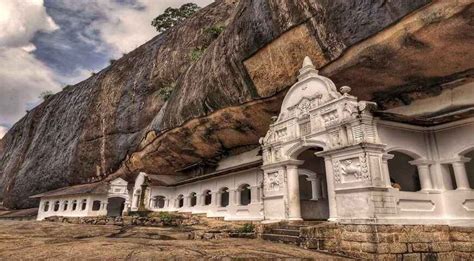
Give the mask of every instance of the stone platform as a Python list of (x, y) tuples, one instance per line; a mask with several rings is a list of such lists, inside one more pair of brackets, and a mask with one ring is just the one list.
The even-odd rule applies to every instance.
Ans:
[[(445, 225), (351, 225), (325, 222), (315, 225), (307, 225), (301, 224), (293, 225), (286, 223), (266, 224), (258, 228), (260, 237), (267, 240), (296, 244), (305, 248), (356, 258), (378, 260), (474, 260), (474, 227), (453, 227)], [(299, 229), (299, 236), (294, 232)]]

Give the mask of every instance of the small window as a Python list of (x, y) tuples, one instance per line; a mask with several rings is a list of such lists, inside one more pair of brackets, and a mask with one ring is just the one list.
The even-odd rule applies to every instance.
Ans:
[(210, 190), (208, 190), (204, 192), (204, 205), (206, 205), (206, 206), (211, 204), (212, 202), (212, 195)]
[(165, 204), (165, 197), (163, 196), (157, 196), (155, 199), (155, 208), (164, 208)]
[(55, 201), (54, 206), (54, 212), (55, 212), (59, 211), (60, 207), (60, 202), (59, 201)]
[(86, 210), (87, 204), (87, 199), (83, 199), (82, 202), (81, 206), (81, 210), (84, 210), (82, 211)]
[(197, 202), (197, 196), (195, 192), (192, 192), (190, 195), (190, 206), (192, 207), (196, 206)]
[(227, 207), (229, 204), (229, 192), (228, 188), (222, 188), (220, 191), (221, 198), (220, 202), (220, 206), (223, 207)]
[(49, 201), (48, 201), (44, 202), (43, 212), (44, 211), (45, 212), (49, 211), (49, 203), (50, 205)]
[(183, 195), (179, 195), (178, 198), (178, 208), (182, 208), (184, 205), (184, 199)]
[(63, 204), (63, 211), (67, 211), (68, 207), (68, 200), (65, 200)]
[(250, 186), (247, 184), (240, 186), (240, 205), (249, 205), (251, 201), (251, 193)]
[(77, 200), (73, 200), (72, 203), (72, 211), (75, 211), (77, 208)]
[(96, 211), (100, 210), (101, 205), (101, 201), (96, 200), (94, 201), (93, 202), (92, 211)]

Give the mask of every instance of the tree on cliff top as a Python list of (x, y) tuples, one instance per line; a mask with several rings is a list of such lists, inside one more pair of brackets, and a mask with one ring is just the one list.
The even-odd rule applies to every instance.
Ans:
[(161, 33), (178, 24), (195, 13), (197, 11), (201, 8), (194, 3), (187, 3), (178, 8), (174, 8), (168, 7), (163, 14), (158, 16), (152, 20), (151, 25), (155, 27), (157, 31)]

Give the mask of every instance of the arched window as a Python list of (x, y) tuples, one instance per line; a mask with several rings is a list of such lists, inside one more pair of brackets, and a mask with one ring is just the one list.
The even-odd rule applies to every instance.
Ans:
[(388, 164), (390, 179), (393, 187), (398, 188), (402, 191), (409, 191), (413, 192), (421, 190), (420, 182), (418, 174), (418, 170), (416, 166), (409, 163), (414, 160), (414, 158), (404, 153), (396, 151), (392, 151), (390, 154), (394, 155), (393, 159), (388, 160)]
[(227, 187), (223, 187), (225, 188), (220, 189), (219, 194), (220, 192), (220, 207), (227, 207), (229, 204), (229, 189)]
[(68, 202), (69, 204), (68, 200), (65, 200), (63, 204), (63, 211), (67, 211), (68, 207)]
[(465, 163), (466, 172), (470, 188), (474, 188), (474, 150), (469, 151), (469, 152), (464, 154), (463, 156), (468, 158), (471, 160)]
[(50, 203), (51, 202), (48, 201), (44, 202), (43, 211), (45, 212), (49, 211), (49, 207)]
[(81, 205), (81, 210), (84, 210), (82, 211), (86, 210), (87, 204), (87, 199), (83, 199)]
[(55, 201), (54, 206), (54, 212), (55, 212), (59, 211), (60, 207), (60, 201)]
[(165, 204), (165, 199), (167, 199), (163, 196), (157, 196), (155, 197), (154, 208), (164, 208)]
[(246, 184), (239, 186), (240, 200), (240, 205), (249, 205), (251, 201), (251, 192), (250, 185)]
[(184, 199), (183, 195), (179, 195), (177, 199), (178, 199), (178, 208), (182, 208), (184, 205)]
[(203, 194), (204, 196), (204, 205), (206, 205), (206, 206), (211, 204), (212, 202), (212, 195), (210, 190), (206, 190)]
[(94, 199), (92, 207), (92, 211), (96, 211), (100, 210), (101, 205), (101, 201), (95, 200)]
[(73, 200), (72, 203), (72, 211), (75, 211), (77, 208), (77, 200)]
[(197, 202), (197, 194), (194, 192), (193, 191), (190, 195), (190, 206), (192, 207), (196, 206)]

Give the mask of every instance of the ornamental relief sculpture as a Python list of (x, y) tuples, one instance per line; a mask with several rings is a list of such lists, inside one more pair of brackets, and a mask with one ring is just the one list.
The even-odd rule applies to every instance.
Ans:
[(333, 162), (334, 174), (334, 179), (336, 183), (346, 183), (363, 181), (370, 180), (370, 175), (368, 170), (367, 159), (365, 154), (360, 156), (341, 160), (336, 160)]
[(265, 190), (268, 191), (279, 191), (282, 185), (283, 181), (283, 176), (281, 172), (279, 171), (274, 171), (276, 172), (271, 172), (266, 174), (264, 181)]

